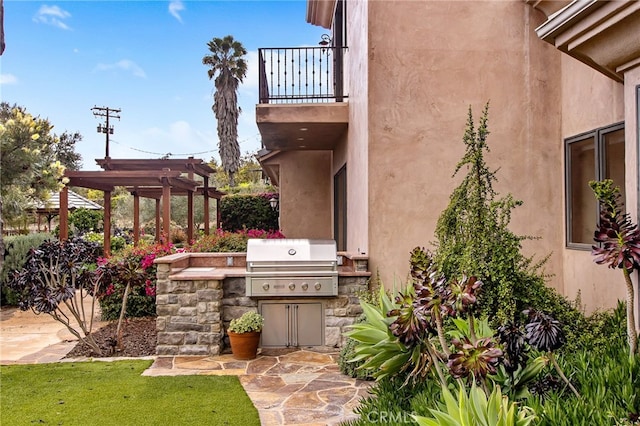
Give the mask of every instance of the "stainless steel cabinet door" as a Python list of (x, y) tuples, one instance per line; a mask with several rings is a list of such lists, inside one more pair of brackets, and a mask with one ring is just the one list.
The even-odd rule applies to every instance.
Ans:
[(261, 347), (290, 347), (321, 346), (324, 342), (323, 306), (321, 302), (304, 302), (260, 301), (259, 309), (265, 320), (262, 332)]

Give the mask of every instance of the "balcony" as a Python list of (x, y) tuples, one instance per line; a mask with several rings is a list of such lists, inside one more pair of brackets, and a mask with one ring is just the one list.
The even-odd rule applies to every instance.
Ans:
[(347, 51), (346, 47), (323, 47), (275, 48), (259, 49), (259, 103), (256, 107), (256, 121), (261, 134), (264, 147), (269, 150), (320, 150), (333, 149), (346, 130), (348, 123), (348, 104), (343, 82), (343, 60)]

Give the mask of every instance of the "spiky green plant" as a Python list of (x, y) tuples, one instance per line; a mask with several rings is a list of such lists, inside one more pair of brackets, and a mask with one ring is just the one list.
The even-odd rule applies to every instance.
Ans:
[(459, 388), (457, 397), (453, 395), (446, 386), (441, 387), (445, 405), (442, 410), (431, 409), (432, 418), (413, 416), (419, 426), (528, 426), (537, 418), (531, 409), (509, 401), (508, 397), (502, 394), (499, 386), (495, 386), (488, 399), (484, 390), (473, 383), (468, 395), (463, 383), (459, 382)]
[(604, 264), (613, 269), (621, 269), (623, 273), (627, 291), (627, 337), (631, 357), (638, 349), (637, 340), (638, 334), (635, 327), (634, 304), (634, 288), (631, 278), (631, 273), (640, 269), (640, 231), (636, 224), (632, 223), (628, 213), (623, 214), (620, 200), (621, 196), (619, 187), (615, 186), (612, 180), (608, 179), (601, 181), (590, 181), (589, 183), (600, 205), (600, 222), (594, 234), (594, 240), (601, 245), (592, 247), (592, 255), (596, 256), (594, 260), (597, 264)]

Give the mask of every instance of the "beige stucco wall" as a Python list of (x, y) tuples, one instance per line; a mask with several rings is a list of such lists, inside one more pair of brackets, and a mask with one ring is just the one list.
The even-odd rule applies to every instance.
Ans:
[[(623, 85), (618, 83), (567, 55), (562, 54), (562, 139), (624, 120), (624, 98)], [(595, 264), (589, 250), (582, 250), (562, 248), (564, 268), (562, 275), (565, 295), (573, 300), (579, 293), (582, 304), (588, 313), (597, 309), (615, 306), (618, 300), (625, 298), (625, 291), (620, 272)], [(565, 208), (565, 201), (563, 196), (563, 213)]]
[[(627, 161), (625, 170), (626, 174), (626, 181), (629, 189), (626, 192), (626, 206), (636, 206), (636, 209), (630, 208), (630, 214), (634, 223), (638, 224), (640, 213), (640, 203), (638, 199), (640, 188), (640, 182), (638, 181), (640, 170), (640, 165), (638, 155), (640, 152), (640, 124), (637, 119), (640, 114), (638, 110), (637, 90), (636, 86), (640, 85), (640, 64), (634, 68), (630, 69), (625, 72), (624, 90), (625, 104), (625, 132), (626, 144), (625, 148)], [(633, 275), (633, 281), (636, 287), (635, 298), (635, 312), (636, 328), (640, 328), (640, 301), (639, 272)]]
[(525, 242), (528, 251), (541, 257), (553, 252), (547, 271), (556, 276), (552, 283), (557, 287), (562, 268), (562, 165), (560, 81), (560, 53), (537, 38), (533, 29), (545, 19), (542, 13), (519, 1), (470, 2), (449, 1), (430, 2), (387, 1), (368, 3), (369, 21), (374, 22), (369, 29), (369, 153), (369, 243), (370, 265), (374, 273), (378, 268), (384, 282), (390, 286), (395, 279), (404, 280), (407, 272), (409, 251), (417, 245), (430, 247), (438, 215), (447, 205), (450, 194), (460, 178), (450, 178), (463, 152), (462, 140), (469, 104), (473, 107), (475, 118), (479, 117), (485, 103), (490, 100), (489, 137), (490, 154), (487, 159), (491, 168), (500, 168), (498, 190), (502, 193), (510, 192), (525, 203), (513, 216), (513, 231), (542, 237), (541, 241)]
[(323, 239), (332, 238), (331, 217), (331, 205), (332, 201), (331, 192), (331, 174), (332, 156), (331, 151), (289, 151), (281, 153), (272, 159), (267, 161), (268, 164), (280, 164), (280, 216), (282, 231), (287, 238), (310, 238)]
[[(348, 195), (347, 200), (347, 250), (353, 253), (365, 253), (369, 244), (370, 213), (368, 177), (369, 172), (368, 153), (368, 145), (370, 118), (368, 100), (369, 64), (368, 59), (369, 3), (361, 0), (349, 0), (347, 11), (348, 17), (347, 40), (349, 47), (347, 58), (347, 84), (349, 96), (349, 115), (348, 142), (346, 150), (347, 178)], [(339, 169), (345, 162), (335, 164)]]

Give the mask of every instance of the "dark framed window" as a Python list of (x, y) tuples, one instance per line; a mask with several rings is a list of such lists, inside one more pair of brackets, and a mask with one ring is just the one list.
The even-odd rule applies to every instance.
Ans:
[(337, 250), (339, 251), (343, 251), (347, 250), (347, 183), (346, 164), (338, 171), (334, 177), (334, 239), (336, 240)]
[(624, 123), (619, 123), (598, 129), (565, 139), (566, 201), (566, 245), (570, 248), (590, 250), (593, 240), (593, 236), (598, 219), (598, 204), (587, 182), (594, 180), (612, 179), (616, 185), (620, 187), (623, 198), (625, 189), (625, 178)]

